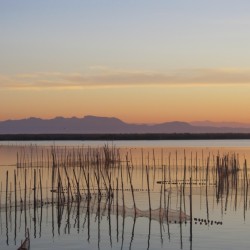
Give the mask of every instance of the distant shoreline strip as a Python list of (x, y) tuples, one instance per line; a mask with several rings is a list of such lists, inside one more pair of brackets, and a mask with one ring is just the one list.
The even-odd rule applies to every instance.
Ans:
[(0, 141), (75, 141), (108, 141), (131, 140), (237, 140), (241, 139), (243, 140), (250, 139), (250, 133), (204, 133), (200, 134), (180, 133), (176, 133), (170, 134), (160, 133), (150, 134), (145, 134), (0, 134)]

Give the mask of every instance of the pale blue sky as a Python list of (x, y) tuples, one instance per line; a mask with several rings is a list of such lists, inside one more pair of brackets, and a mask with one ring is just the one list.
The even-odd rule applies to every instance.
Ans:
[(82, 72), (87, 71), (88, 67), (99, 66), (122, 69), (151, 70), (163, 71), (174, 68), (229, 68), (250, 67), (250, 52), (248, 48), (250, 43), (250, 1), (245, 0), (184, 0), (180, 1), (154, 0), (129, 0), (125, 1), (117, 0), (45, 0), (39, 1), (29, 0), (0, 0), (0, 52), (1, 56), (0, 63), (0, 72), (3, 74), (41, 72), (45, 71), (74, 72)]

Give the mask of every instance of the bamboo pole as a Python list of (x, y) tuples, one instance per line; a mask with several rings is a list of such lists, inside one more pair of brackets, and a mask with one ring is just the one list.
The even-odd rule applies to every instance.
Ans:
[(6, 173), (6, 214), (7, 214), (8, 200), (8, 170)]
[(33, 186), (34, 194), (34, 200), (33, 198), (34, 202), (34, 210), (36, 210), (36, 169), (34, 169), (34, 184), (33, 182), (34, 188)]
[(116, 219), (117, 225), (116, 223), (117, 229), (117, 241), (118, 243), (119, 235), (119, 219), (118, 214), (119, 216), (118, 211), (118, 193), (119, 195), (118, 190), (118, 178), (116, 178)]
[(146, 166), (146, 171), (147, 177), (147, 181), (148, 195), (149, 207), (149, 211), (150, 221), (151, 219), (151, 203), (150, 192), (149, 177), (149, 172), (147, 164)]
[(129, 177), (130, 184), (132, 195), (134, 207), (134, 212), (136, 218), (136, 204), (135, 199), (133, 186), (130, 172), (128, 164), (128, 161), (127, 164), (127, 169)]
[(42, 189), (42, 185), (41, 172), (39, 168), (39, 172), (40, 186), (40, 196), (41, 202), (41, 206), (43, 206), (43, 198)]
[(193, 235), (192, 234), (192, 230), (193, 232), (192, 227), (193, 219), (192, 210), (193, 212), (192, 205), (192, 177), (190, 177), (190, 242), (192, 242)]
[(14, 170), (14, 183), (15, 197), (15, 210), (17, 207), (17, 189), (16, 176), (16, 170)]

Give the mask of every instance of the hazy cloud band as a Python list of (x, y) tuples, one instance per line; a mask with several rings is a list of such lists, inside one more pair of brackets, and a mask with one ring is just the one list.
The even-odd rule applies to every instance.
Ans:
[(4, 75), (0, 75), (0, 84), (1, 88), (20, 89), (33, 89), (56, 88), (69, 89), (91, 87), (110, 87), (132, 86), (155, 85), (161, 85), (165, 86), (172, 85), (190, 85), (197, 84), (195, 85), (234, 84), (250, 84), (250, 69), (190, 69), (174, 70), (163, 73), (159, 72), (133, 71), (113, 70), (103, 68), (105, 69), (99, 69), (93, 73), (73, 73), (49, 72), (43, 72), (28, 74), (21, 74), (12, 76)]

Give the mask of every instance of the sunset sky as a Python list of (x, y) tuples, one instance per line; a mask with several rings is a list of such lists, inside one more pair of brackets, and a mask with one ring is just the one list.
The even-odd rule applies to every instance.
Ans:
[(44, 0), (40, 1), (28, 0), (0, 0), (0, 120), (25, 118), (30, 117), (52, 118), (56, 116), (72, 117), (73, 116), (82, 117), (86, 115), (115, 116), (127, 122), (152, 123), (177, 120), (186, 121), (208, 120), (215, 121), (233, 121), (250, 123), (250, 0), (125, 0)]

